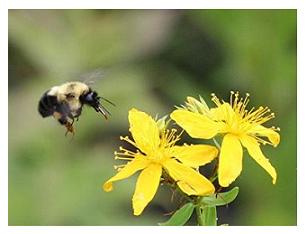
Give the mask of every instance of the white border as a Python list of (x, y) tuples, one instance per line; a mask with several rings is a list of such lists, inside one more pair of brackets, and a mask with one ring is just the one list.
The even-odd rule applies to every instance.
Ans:
[[(52, 0), (47, 2), (47, 0), (12, 0), (3, 2), (0, 11), (1, 41), (0, 45), (1, 67), (0, 103), (1, 109), (0, 121), (1, 127), (1, 144), (0, 183), (1, 187), (0, 194), (0, 222), (1, 226), (0, 233), (24, 233), (39, 234), (59, 232), (72, 233), (76, 234), (81, 233), (98, 233), (137, 232), (155, 233), (153, 232), (170, 233), (232, 233), (241, 234), (252, 233), (282, 233), (286, 232), (291, 233), (306, 232), (306, 220), (305, 215), (307, 194), (305, 187), (306, 169), (304, 168), (307, 163), (306, 159), (307, 155), (303, 147), (306, 142), (306, 138), (303, 134), (307, 131), (306, 126), (307, 109), (304, 101), (307, 100), (306, 83), (307, 76), (306, 69), (306, 60), (307, 52), (306, 48), (307, 40), (306, 30), (307, 14), (307, 10), (305, 4), (305, 0), (291, 0), (287, 1), (281, 0), (196, 0), (188, 0), (181, 2), (174, 0), (111, 0), (107, 1), (103, 0), (72, 0), (68, 1), (58, 0)], [(7, 57), (8, 51), (7, 44), (8, 20), (7, 9), (83, 9), (88, 9), (199, 9), (288, 9), (298, 9), (298, 176), (298, 214), (297, 219), (298, 223), (298, 227), (188, 227), (108, 227), (104, 226), (90, 227), (8, 227), (8, 195), (7, 191), (8, 185), (8, 170), (7, 166), (8, 144), (8, 116), (3, 113), (8, 108), (7, 103), (8, 89), (7, 91), (8, 64)]]
[(1, 187), (0, 194), (1, 199), (0, 202), (0, 223), (3, 228), (8, 222), (8, 111), (7, 113), (8, 107), (8, 73), (8, 18), (7, 9), (2, 7), (0, 10), (0, 25), (1, 33), (0, 31), (1, 39), (0, 46), (1, 66), (0, 73), (1, 71), (0, 78), (1, 83), (0, 86), (0, 105), (1, 109), (0, 120), (0, 132), (1, 136), (0, 141), (0, 148), (1, 152), (0, 156), (1, 160), (0, 165), (0, 183)]
[(307, 31), (304, 22), (307, 22), (307, 10), (306, 6), (298, 9), (297, 20), (298, 35), (297, 46), (297, 93), (298, 91), (297, 100), (297, 139), (298, 137), (297, 146), (297, 211), (297, 224), (301, 227), (307, 228), (305, 215), (307, 206), (306, 205), (306, 199), (307, 195), (306, 182), (305, 180), (306, 176), (306, 170), (304, 166), (307, 165), (306, 153), (304, 147), (306, 144), (306, 138), (304, 135), (307, 129), (306, 119), (307, 115), (307, 111), (306, 106), (304, 102), (307, 98), (306, 86), (307, 70), (306, 62), (307, 48), (306, 44), (307, 40)]
[(296, 227), (256, 227), (246, 226), (242, 227), (230, 226), (208, 227), (198, 226), (168, 227), (154, 226), (148, 226), (136, 227), (126, 226), (116, 227), (106, 226), (102, 227), (98, 226), (92, 226), (84, 227), (86, 226), (66, 227), (60, 227), (12, 227), (8, 228), (9, 234), (23, 233), (40, 234), (46, 233), (51, 234), (56, 233), (65, 233), (82, 234), (86, 233), (95, 234), (124, 233), (124, 234), (131, 233), (140, 232), (138, 233), (155, 234), (158, 232), (160, 234), (169, 234), (173, 233), (180, 234), (199, 234), (197, 233), (206, 234), (219, 234), (223, 233), (236, 234), (257, 234), (276, 233), (281, 234), (286, 232), (291, 234), (296, 232), (298, 228)]

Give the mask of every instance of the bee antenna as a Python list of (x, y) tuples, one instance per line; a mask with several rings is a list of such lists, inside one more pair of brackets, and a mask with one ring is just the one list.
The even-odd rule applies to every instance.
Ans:
[(110, 104), (114, 106), (116, 106), (114, 103), (107, 99), (103, 97), (99, 97)]
[(111, 116), (111, 113), (104, 107), (100, 104), (99, 103), (98, 110), (105, 118), (106, 119), (108, 119), (108, 115)]

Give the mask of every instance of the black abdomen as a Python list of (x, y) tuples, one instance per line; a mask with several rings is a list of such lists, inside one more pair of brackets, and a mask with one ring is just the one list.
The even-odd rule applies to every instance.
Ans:
[(48, 95), (49, 90), (44, 93), (39, 102), (38, 109), (38, 110), (42, 117), (47, 117), (53, 114), (55, 110), (57, 104), (57, 100), (56, 96), (52, 96)]

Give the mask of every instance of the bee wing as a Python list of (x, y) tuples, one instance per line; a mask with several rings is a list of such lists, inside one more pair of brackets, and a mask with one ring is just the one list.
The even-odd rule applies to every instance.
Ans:
[(102, 79), (105, 77), (105, 73), (102, 69), (98, 68), (100, 69), (96, 69), (92, 71), (85, 73), (81, 75), (80, 76), (80, 81), (88, 85), (93, 85), (97, 80)]
[(99, 68), (86, 72), (70, 72), (67, 74), (59, 74), (59, 77), (68, 77), (61, 80), (61, 81), (65, 83), (65, 82), (78, 81), (86, 84), (90, 86), (91, 85), (95, 83), (97, 81), (104, 78), (105, 76), (105, 72), (103, 69)]

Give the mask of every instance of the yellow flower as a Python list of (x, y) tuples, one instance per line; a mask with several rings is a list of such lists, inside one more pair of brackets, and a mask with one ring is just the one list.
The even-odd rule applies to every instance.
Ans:
[(179, 139), (175, 129), (169, 130), (160, 130), (158, 123), (145, 113), (132, 108), (129, 112), (130, 131), (134, 140), (132, 140), (127, 137), (120, 138), (139, 149), (135, 152), (120, 147), (120, 152), (115, 152), (115, 159), (128, 160), (129, 162), (121, 167), (117, 174), (111, 178), (103, 185), (103, 189), (108, 192), (113, 189), (113, 182), (124, 179), (132, 175), (137, 171), (142, 170), (137, 180), (135, 192), (132, 199), (134, 215), (140, 215), (149, 202), (153, 199), (159, 185), (162, 173), (162, 169), (174, 180), (182, 191), (189, 195), (202, 195), (213, 194), (215, 189), (210, 181), (193, 169), (210, 162), (217, 156), (218, 150), (214, 146), (204, 145), (192, 145), (174, 146)]
[(218, 107), (209, 109), (205, 102), (201, 98), (201, 102), (191, 97), (187, 98), (187, 102), (185, 106), (172, 112), (171, 117), (176, 123), (186, 130), (190, 136), (196, 138), (209, 139), (214, 137), (218, 134), (224, 134), (219, 159), (218, 178), (220, 186), (227, 187), (240, 175), (242, 168), (242, 159), (243, 153), (242, 146), (246, 148), (250, 156), (262, 167), (269, 173), (273, 180), (273, 184), (276, 184), (277, 174), (274, 168), (263, 154), (260, 148), (260, 144), (270, 144), (275, 147), (279, 144), (280, 138), (278, 133), (279, 129), (274, 127), (268, 128), (261, 125), (274, 117), (274, 113), (270, 113), (270, 108), (261, 106), (257, 109), (245, 110), (249, 100), (249, 94), (246, 94), (245, 98), (239, 98), (239, 93), (231, 91), (230, 102), (221, 101), (213, 94), (212, 100)]

